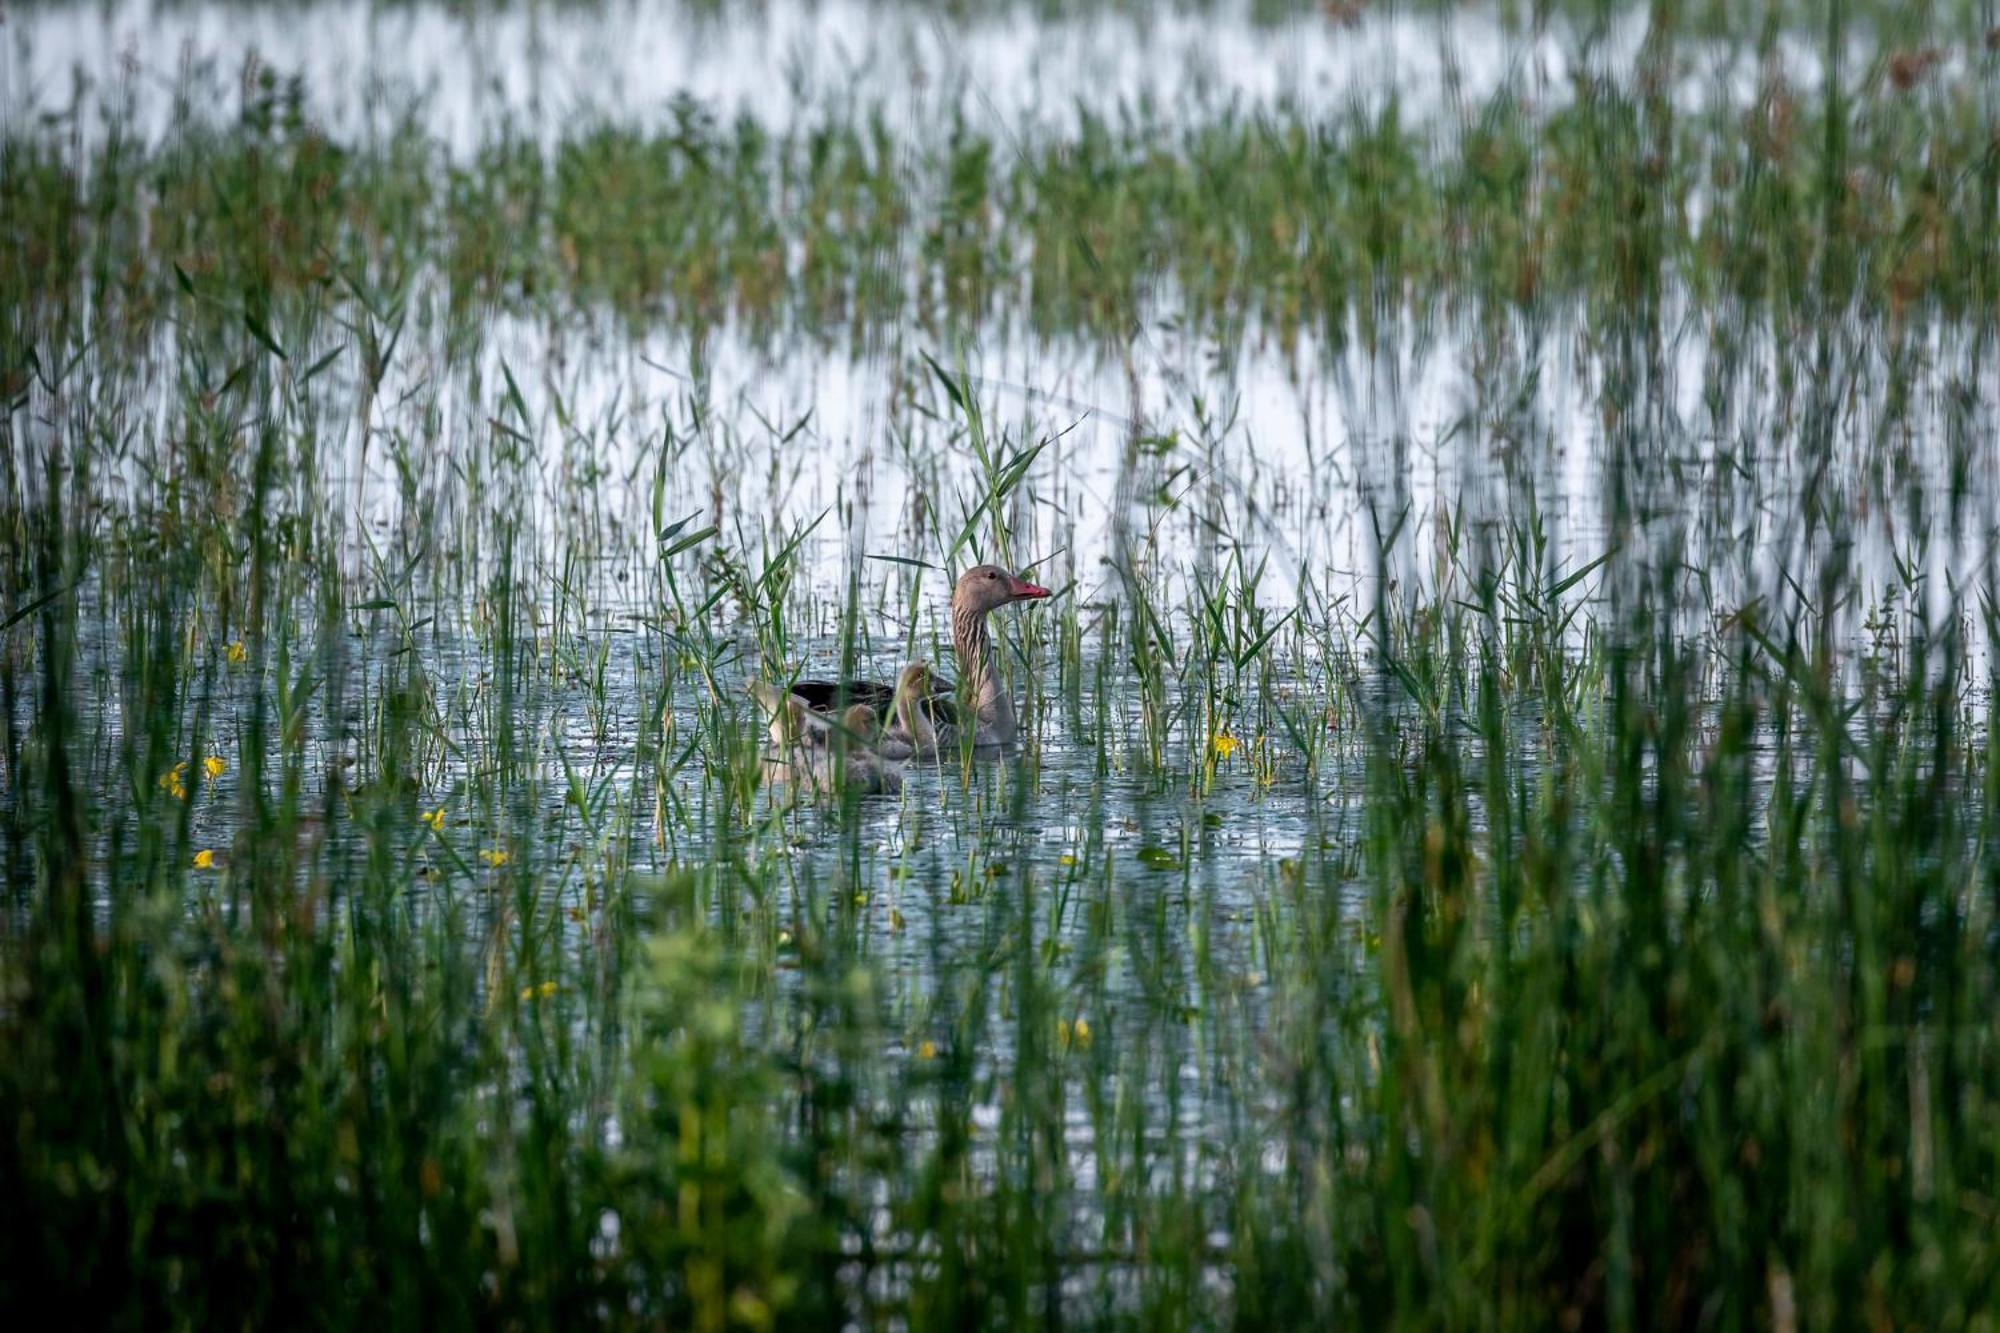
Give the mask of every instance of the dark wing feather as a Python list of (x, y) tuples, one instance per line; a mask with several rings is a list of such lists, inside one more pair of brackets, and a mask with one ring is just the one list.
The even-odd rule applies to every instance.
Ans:
[(862, 681), (833, 682), (814, 680), (800, 680), (792, 686), (791, 693), (802, 700), (809, 709), (817, 713), (833, 714), (852, 704), (866, 704), (875, 709), (879, 715), (886, 715), (894, 700), (894, 687), (876, 682)]

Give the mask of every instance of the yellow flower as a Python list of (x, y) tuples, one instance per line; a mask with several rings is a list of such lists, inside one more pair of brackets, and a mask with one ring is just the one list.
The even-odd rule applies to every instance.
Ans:
[(1091, 1037), (1089, 1025), (1086, 1019), (1079, 1017), (1072, 1022), (1067, 1020), (1058, 1020), (1058, 1038), (1059, 1046), (1064, 1049), (1089, 1047)]
[(444, 807), (441, 806), (420, 815), (420, 819), (434, 831), (441, 832), (444, 828), (446, 812)]
[(1239, 748), (1240, 742), (1237, 738), (1224, 731), (1218, 731), (1212, 739), (1212, 750), (1216, 758), (1227, 760)]
[(226, 660), (232, 664), (243, 664), (247, 659), (247, 650), (243, 642), (239, 639), (228, 643), (226, 650)]
[(1058, 865), (1065, 868), (1074, 866), (1078, 863), (1075, 854), (1065, 853), (1058, 857)]
[(934, 1041), (926, 1039), (919, 1044), (918, 1054), (921, 1059), (928, 1060), (936, 1058), (937, 1048)]
[(185, 781), (188, 765), (186, 761), (180, 761), (158, 779), (159, 787), (177, 799), (185, 799), (188, 794)]
[(220, 755), (208, 755), (203, 762), (203, 768), (206, 775), (210, 780), (219, 779), (225, 772), (227, 768), (226, 761)]
[(490, 867), (497, 868), (506, 864), (509, 859), (509, 855), (505, 850), (488, 848), (481, 851), (480, 855), (483, 861)]
[(535, 985), (524, 987), (519, 994), (519, 999), (524, 1002), (540, 998), (547, 998), (555, 994), (559, 989), (559, 983), (553, 980), (548, 980)]
[(193, 868), (201, 870), (213, 869), (215, 865), (215, 853), (210, 849), (200, 849), (193, 858)]

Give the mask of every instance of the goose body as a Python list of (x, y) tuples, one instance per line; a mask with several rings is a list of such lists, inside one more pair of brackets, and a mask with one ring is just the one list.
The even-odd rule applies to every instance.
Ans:
[[(987, 620), (992, 611), (1019, 601), (1050, 597), (1048, 589), (1021, 579), (994, 565), (979, 565), (966, 570), (956, 582), (950, 604), (953, 642), (964, 691), (922, 669), (928, 692), (920, 693), (907, 680), (920, 663), (906, 669), (895, 686), (869, 681), (800, 681), (790, 691), (810, 713), (828, 717), (841, 707), (861, 702), (890, 719), (882, 741), (892, 752), (901, 750), (917, 757), (933, 757), (941, 744), (947, 747), (960, 742), (963, 727), (970, 725), (974, 747), (1010, 745), (1019, 735), (1013, 705), (995, 664)], [(959, 718), (958, 699), (968, 699), (972, 712), (970, 719)], [(929, 731), (917, 722), (919, 712)]]

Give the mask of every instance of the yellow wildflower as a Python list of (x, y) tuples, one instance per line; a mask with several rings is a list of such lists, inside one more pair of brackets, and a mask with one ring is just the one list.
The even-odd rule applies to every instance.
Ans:
[(158, 779), (159, 787), (177, 799), (185, 799), (188, 793), (185, 782), (188, 765), (186, 761), (180, 761)]
[(213, 869), (215, 865), (215, 852), (210, 849), (200, 849), (193, 858), (193, 868), (201, 870)]
[(480, 852), (481, 859), (490, 867), (497, 868), (506, 864), (509, 859), (509, 854), (505, 850), (488, 848)]
[(544, 999), (554, 995), (559, 989), (559, 983), (553, 980), (548, 980), (535, 985), (524, 987), (519, 994), (519, 999), (524, 1002), (536, 999)]
[(1075, 866), (1078, 863), (1075, 854), (1065, 853), (1059, 856), (1058, 861), (1059, 866), (1066, 868)]
[(1081, 1049), (1089, 1046), (1091, 1037), (1089, 1025), (1086, 1019), (1079, 1017), (1072, 1022), (1067, 1020), (1058, 1020), (1058, 1040), (1060, 1048), (1067, 1049), (1073, 1047)]
[(223, 757), (216, 755), (208, 755), (203, 762), (203, 768), (206, 775), (210, 780), (218, 779), (226, 772), (227, 764)]
[(241, 639), (230, 641), (226, 649), (226, 658), (229, 663), (239, 665), (247, 661), (247, 650)]
[(936, 1058), (937, 1048), (934, 1041), (926, 1039), (919, 1044), (918, 1054), (921, 1059), (928, 1060)]
[(1212, 750), (1216, 758), (1225, 760), (1231, 757), (1240, 746), (1240, 742), (1237, 738), (1225, 731), (1218, 731), (1212, 739)]
[(420, 815), (420, 819), (434, 831), (442, 833), (445, 823), (446, 812), (444, 807), (440, 806), (430, 811)]

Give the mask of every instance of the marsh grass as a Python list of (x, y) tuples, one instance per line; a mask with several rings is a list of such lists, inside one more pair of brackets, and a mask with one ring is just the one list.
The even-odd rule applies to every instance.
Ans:
[(457, 162), (409, 116), (375, 142), (337, 144), (307, 121), (298, 88), (264, 73), (233, 96), (234, 116), (195, 115), (157, 143), (117, 119), (86, 149), (54, 130), (7, 136), (7, 266), (59, 291), (88, 276), (89, 303), (125, 337), (140, 338), (167, 314), (177, 273), (231, 297), (248, 290), (271, 298), (438, 267), (456, 317), (476, 325), (481, 309), (613, 308), (633, 326), (712, 330), (734, 317), (769, 345), (798, 337), (878, 347), (883, 330), (914, 323), (941, 337), (994, 333), (1021, 319), (1038, 335), (1119, 336), (1162, 313), (1228, 339), (1253, 327), (1279, 338), (1374, 342), (1387, 311), (1536, 309), (1580, 302), (1597, 319), (1673, 287), (1792, 331), (1812, 327), (1822, 310), (1874, 309), (1898, 324), (1918, 311), (1961, 317), (1991, 305), (1993, 164), (1980, 73), (1992, 61), (1975, 32), (1953, 44), (1964, 65), (1903, 83), (1889, 49), (1857, 79), (1815, 90), (1790, 83), (1769, 46), (1745, 51), (1765, 68), (1756, 98), (1682, 108), (1667, 94), (1677, 47), (1666, 37), (1649, 46), (1631, 86), (1592, 76), (1538, 94), (1512, 87), (1444, 125), (1405, 123), (1397, 105), (1352, 107), (1329, 121), (1224, 110), (1189, 123), (1138, 110), (1110, 120), (1087, 114), (1069, 135), (984, 132), (963, 120), (923, 135), (861, 113), (833, 113), (781, 133), (678, 102), (662, 126), (584, 125), (545, 148), (521, 128), (502, 127), (471, 158)]
[[(1993, 124), (1979, 90), (1873, 71), (1803, 102), (1773, 78), (1751, 114), (1678, 108), (1641, 66), (1631, 86), (1592, 82), (1556, 109), (1503, 99), (1443, 134), (1379, 116), (1095, 122), (1046, 141), (837, 121), (789, 137), (679, 108), (668, 127), (583, 126), (545, 151), (509, 132), (453, 163), (412, 124), (373, 145), (327, 143), (280, 82), (254, 84), (235, 121), (89, 144), (10, 126), (0, 176), (5, 463), (1, 518), (0, 1306), (62, 1309), (83, 1325), (1282, 1326), (1992, 1325), (2000, 1132), (2000, 752), (1989, 714), (2000, 639), (1992, 592)], [(1407, 432), (1368, 433), (1260, 489), (1242, 415), (1193, 387), (1163, 407), (1134, 390), (1101, 549), (1082, 549), (1067, 427), (979, 378), (977, 340), (1011, 330), (1098, 342), (1129, 367), (1159, 351), (1161, 304), (1217, 341), (1315, 334), (1334, 374), (1395, 386), (1401, 348), (1470, 330), (1472, 401), (1449, 429), (1474, 461), (1421, 500)], [(761, 728), (742, 683), (949, 658), (939, 598), (973, 558), (1029, 564), (1063, 595), (1003, 631), (1027, 743), (1005, 763), (966, 753), (915, 773), (901, 800), (817, 799), (760, 783)], [(899, 407), (885, 434), (914, 493), (869, 531), (865, 466), (826, 505), (726, 503), (753, 473), (782, 495), (816, 429), (714, 396), (704, 350), (732, 320), (752, 340), (876, 340)], [(695, 330), (672, 401), (579, 392), (607, 308), (620, 335)], [(1539, 378), (1580, 346), (1597, 491), (1572, 496)], [(1364, 496), (1367, 569), (1281, 566), (1336, 485)], [(1686, 324), (1708, 331), (1697, 396), (1675, 383)], [(547, 364), (517, 360), (510, 320), (546, 334)]]

